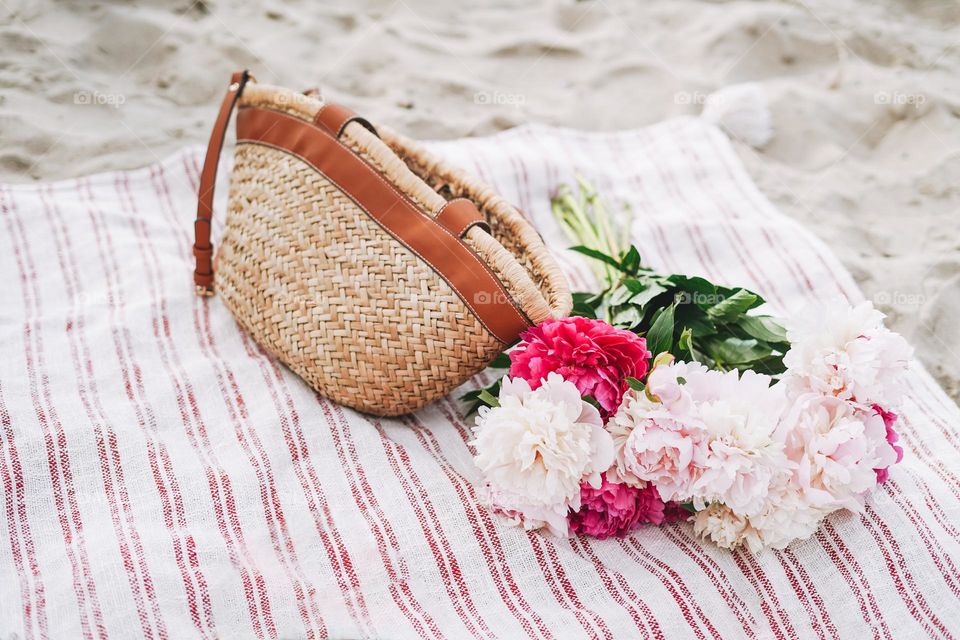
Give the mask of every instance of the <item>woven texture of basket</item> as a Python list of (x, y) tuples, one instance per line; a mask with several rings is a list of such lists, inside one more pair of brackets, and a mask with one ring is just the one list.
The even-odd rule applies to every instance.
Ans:
[[(414, 411), (443, 396), (485, 367), (509, 345), (493, 334), (437, 269), (390, 234), (333, 181), (301, 158), (282, 149), (240, 140), (235, 149), (226, 221), (216, 261), (215, 286), (223, 302), (253, 338), (328, 399), (376, 415), (397, 415)], [(378, 125), (379, 137), (355, 121), (344, 127), (339, 141), (377, 170), (425, 213), (433, 216), (452, 198), (467, 198), (474, 202), (491, 229), (470, 228), (462, 241), (483, 261), (530, 324), (569, 314), (572, 304), (566, 281), (538, 234), (520, 213), (487, 186), (432, 155), (412, 141)], [(240, 96), (238, 106), (274, 110), (310, 123), (324, 104), (314, 97), (251, 82)]]

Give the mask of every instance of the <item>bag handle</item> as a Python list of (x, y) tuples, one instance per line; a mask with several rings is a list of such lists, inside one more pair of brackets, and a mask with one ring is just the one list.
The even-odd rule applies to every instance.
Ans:
[[(194, 274), (195, 292), (202, 296), (212, 296), (214, 291), (213, 247), (211, 238), (215, 184), (223, 144), (232, 113), (248, 81), (253, 80), (248, 70), (232, 73), (231, 82), (221, 103), (220, 109), (210, 137), (199, 182), (197, 215), (195, 221), (195, 239), (193, 250), (196, 262)], [(436, 215), (435, 222), (445, 228), (457, 238), (462, 238), (473, 226), (479, 226), (489, 233), (491, 228), (472, 202), (464, 198), (457, 198), (448, 202)], [(313, 120), (314, 125), (324, 130), (335, 139), (339, 139), (348, 124), (355, 121), (379, 137), (377, 131), (369, 122), (346, 107), (335, 103), (325, 103), (316, 114)], [(303, 93), (310, 96), (313, 90), (307, 90)]]
[[(220, 106), (219, 112), (210, 136), (199, 183), (197, 213), (195, 221), (195, 239), (193, 250), (196, 262), (194, 279), (196, 294), (210, 297), (214, 292), (213, 249), (211, 238), (215, 184), (222, 147), (232, 113), (248, 81), (255, 80), (248, 70), (232, 73), (230, 84)], [(369, 122), (341, 105), (327, 103), (316, 114), (314, 123), (330, 132), (337, 139), (349, 123), (357, 122), (378, 136), (377, 131)], [(306, 90), (304, 94), (311, 95), (315, 90)]]
[(199, 182), (197, 215), (195, 221), (195, 240), (193, 251), (196, 261), (194, 276), (195, 290), (198, 295), (208, 296), (213, 295), (213, 247), (210, 240), (215, 185), (219, 161), (226, 132), (232, 112), (246, 84), (252, 77), (247, 70), (232, 73), (231, 82), (222, 101), (217, 118), (210, 137)]

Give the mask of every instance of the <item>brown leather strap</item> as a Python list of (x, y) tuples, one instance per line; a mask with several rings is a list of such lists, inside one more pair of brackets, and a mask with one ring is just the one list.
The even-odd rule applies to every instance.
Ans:
[(486, 232), (490, 234), (490, 227), (473, 202), (465, 198), (457, 198), (447, 202), (435, 216), (435, 220), (458, 238), (462, 238), (469, 229), (475, 226), (483, 228)]
[(509, 344), (532, 323), (517, 307), (498, 278), (477, 255), (456, 236), (423, 211), (372, 167), (337, 140), (326, 127), (318, 127), (287, 114), (253, 107), (240, 108), (237, 120), (238, 142), (263, 144), (297, 156), (335, 184), (386, 231), (426, 262), (452, 287), (485, 327), (501, 342)]
[(323, 128), (336, 139), (342, 135), (343, 131), (350, 122), (357, 122), (369, 130), (375, 135), (379, 136), (373, 125), (350, 109), (342, 105), (335, 103), (326, 103), (317, 113), (314, 118), (314, 123)]
[(213, 290), (213, 247), (210, 241), (214, 193), (218, 165), (224, 139), (232, 111), (246, 84), (251, 77), (247, 70), (232, 74), (231, 82), (221, 104), (218, 116), (210, 137), (199, 183), (197, 213), (195, 223), (195, 241), (193, 250), (196, 261), (194, 280), (198, 293), (209, 295)]

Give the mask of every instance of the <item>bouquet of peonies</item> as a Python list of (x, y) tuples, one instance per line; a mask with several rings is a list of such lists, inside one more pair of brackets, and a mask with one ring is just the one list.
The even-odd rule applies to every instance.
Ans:
[(780, 548), (812, 534), (822, 518), (836, 509), (862, 510), (866, 496), (902, 457), (895, 430), (902, 376), (913, 353), (903, 338), (882, 326), (883, 315), (870, 304), (829, 303), (808, 311), (785, 328), (774, 318), (753, 312), (764, 300), (746, 289), (720, 287), (698, 277), (659, 275), (642, 266), (636, 248), (620, 249), (614, 242), (609, 218), (590, 186), (581, 182), (578, 199), (566, 188), (554, 201), (554, 212), (569, 234), (584, 243), (573, 248), (598, 260), (597, 274), (607, 285), (600, 294), (575, 294), (575, 316), (541, 323), (521, 336), (521, 341), (497, 365), (509, 367), (508, 374), (489, 387), (465, 395), (478, 412), (473, 442), (488, 501), (494, 510), (525, 529), (546, 528), (555, 535), (623, 536), (640, 525), (692, 520), (695, 532), (726, 548)]

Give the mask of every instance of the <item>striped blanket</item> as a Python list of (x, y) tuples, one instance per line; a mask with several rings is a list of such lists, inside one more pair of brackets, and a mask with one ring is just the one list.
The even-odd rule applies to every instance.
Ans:
[[(861, 514), (837, 513), (810, 539), (781, 552), (730, 553), (695, 540), (689, 524), (644, 529), (623, 540), (558, 540), (505, 527), (477, 499), (468, 423), (453, 397), (403, 419), (372, 419), (322, 399), (245, 336), (217, 298), (195, 298), (190, 280), (192, 221), (201, 150), (194, 147), (148, 168), (50, 184), (0, 187), (0, 512), (0, 638), (442, 638), (710, 638), (899, 638), (960, 636), (960, 412), (916, 362), (909, 376), (902, 439), (907, 455)], [(549, 193), (578, 174), (588, 177), (615, 209), (627, 202), (634, 210), (633, 238), (650, 266), (752, 287), (767, 297), (773, 312), (787, 314), (820, 297), (862, 297), (850, 276), (818, 240), (776, 211), (749, 180), (723, 133), (700, 119), (677, 119), (637, 131), (601, 135), (530, 125), (491, 137), (433, 143), (431, 148), (479, 175), (527, 212), (554, 248), (566, 245), (549, 214)], [(576, 253), (559, 254), (574, 288), (592, 287), (589, 269)]]

